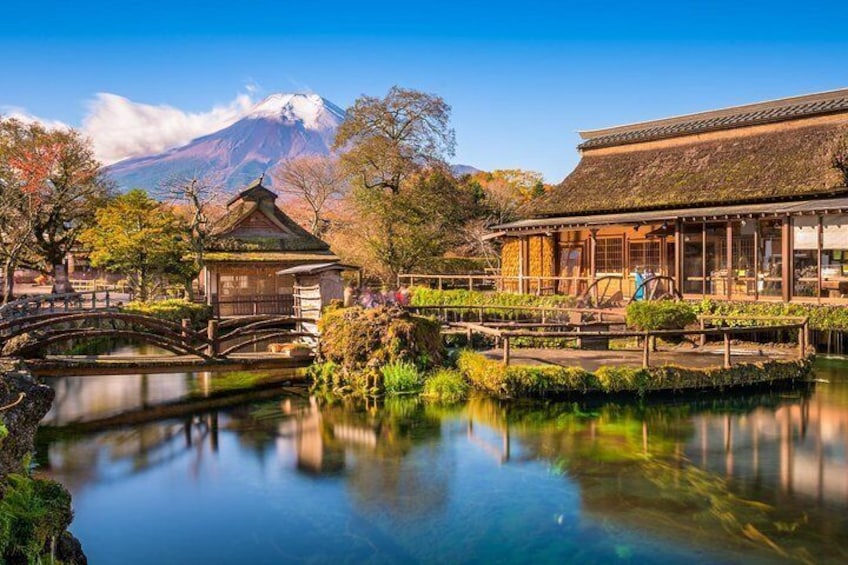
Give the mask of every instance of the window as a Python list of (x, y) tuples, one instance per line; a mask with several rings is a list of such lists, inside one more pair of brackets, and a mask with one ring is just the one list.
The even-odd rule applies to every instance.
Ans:
[(623, 238), (619, 237), (612, 237), (610, 238), (598, 238), (596, 241), (596, 250), (595, 265), (597, 273), (621, 273), (624, 271), (623, 250)]
[(656, 274), (660, 272), (661, 268), (661, 246), (659, 240), (646, 240), (642, 241), (633, 241), (629, 242), (629, 248), (630, 268), (632, 270), (638, 267), (644, 272), (647, 269)]

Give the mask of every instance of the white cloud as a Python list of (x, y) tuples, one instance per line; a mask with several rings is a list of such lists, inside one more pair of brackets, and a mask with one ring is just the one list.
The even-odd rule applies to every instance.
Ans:
[(96, 155), (105, 165), (128, 158), (156, 153), (184, 144), (197, 137), (214, 132), (236, 121), (250, 109), (254, 102), (251, 94), (240, 94), (232, 101), (225, 105), (215, 107), (205, 112), (188, 112), (166, 105), (152, 105), (135, 102), (119, 95), (108, 93), (98, 93), (95, 99), (89, 106), (89, 112), (82, 122), (82, 131), (92, 139)]
[(3, 117), (15, 119), (27, 124), (36, 122), (40, 123), (45, 127), (52, 129), (69, 129), (69, 126), (63, 122), (56, 120), (49, 120), (40, 118), (31, 114), (22, 108), (14, 106), (2, 106), (0, 109), (0, 113)]

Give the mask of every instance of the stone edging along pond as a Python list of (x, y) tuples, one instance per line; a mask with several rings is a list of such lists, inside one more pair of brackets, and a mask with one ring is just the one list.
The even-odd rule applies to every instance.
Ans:
[(815, 355), (810, 349), (804, 359), (776, 360), (754, 363), (741, 363), (730, 368), (687, 368), (669, 365), (648, 368), (603, 366), (593, 372), (577, 367), (513, 365), (505, 366), (501, 362), (472, 351), (464, 351), (458, 356), (457, 367), (475, 389), (500, 397), (540, 397), (575, 394), (610, 393), (628, 393), (640, 396), (654, 392), (678, 392), (766, 385), (808, 379)]

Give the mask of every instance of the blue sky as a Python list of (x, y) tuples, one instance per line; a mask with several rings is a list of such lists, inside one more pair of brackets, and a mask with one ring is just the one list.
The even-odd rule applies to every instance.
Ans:
[(458, 142), (456, 161), (487, 169), (518, 167), (541, 171), (550, 182), (560, 181), (578, 161), (576, 131), (848, 86), (848, 36), (844, 4), (835, 2), (706, 2), (683, 5), (679, 2), (533, 2), (331, 2), (242, 2), (41, 2), (28, 6), (20, 1), (4, 7), (0, 28), (0, 108), (22, 110), (37, 117), (79, 126), (91, 112), (98, 93), (114, 93), (136, 103), (171, 106), (182, 111), (201, 113), (230, 104), (242, 92), (257, 98), (275, 91), (314, 91), (345, 108), (360, 94), (381, 95), (393, 84), (435, 92), (451, 103)]

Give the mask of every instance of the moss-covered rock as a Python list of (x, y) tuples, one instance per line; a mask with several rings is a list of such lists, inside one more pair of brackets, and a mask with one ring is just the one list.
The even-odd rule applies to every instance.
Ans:
[(329, 376), (336, 386), (350, 385), (360, 390), (373, 386), (380, 388), (381, 368), (392, 363), (410, 363), (422, 370), (441, 364), (444, 358), (444, 350), (440, 336), (440, 325), (430, 318), (413, 315), (397, 307), (382, 307), (367, 309), (355, 307), (344, 309), (327, 309), (319, 322), (319, 363), (332, 363), (334, 367)]

